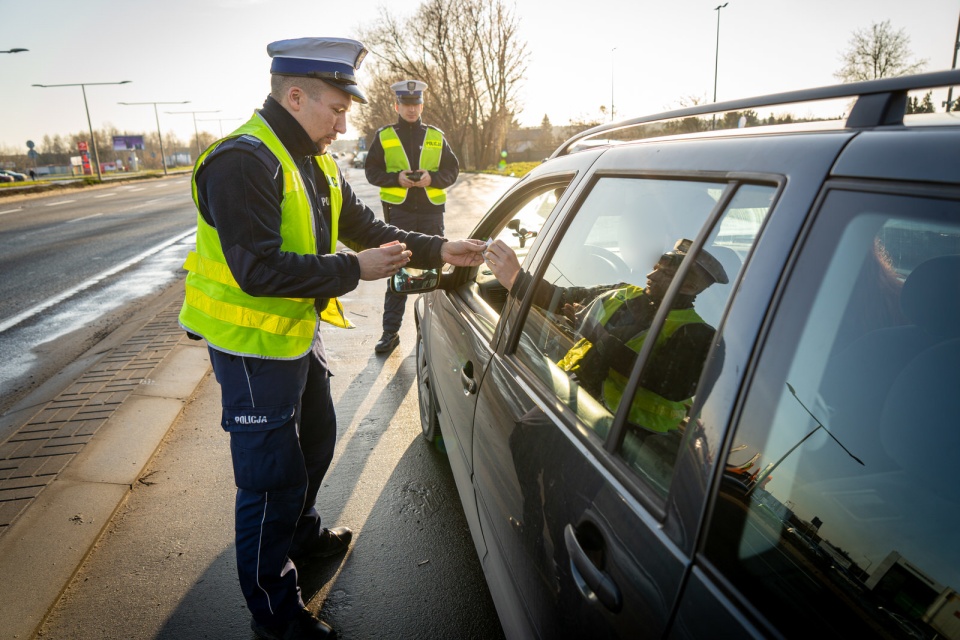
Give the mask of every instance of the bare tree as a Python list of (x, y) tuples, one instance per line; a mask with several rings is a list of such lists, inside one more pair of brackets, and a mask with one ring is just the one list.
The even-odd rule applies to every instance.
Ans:
[(889, 21), (884, 21), (879, 23), (873, 23), (870, 28), (854, 31), (847, 50), (840, 56), (844, 66), (833, 75), (842, 82), (854, 82), (907, 75), (918, 72), (925, 66), (927, 60), (911, 61), (912, 55), (909, 46), (909, 38), (903, 29), (894, 31)]
[(440, 128), (465, 168), (482, 168), (495, 163), (503, 146), (508, 126), (519, 107), (518, 89), (526, 69), (528, 55), (525, 42), (518, 37), (519, 22), (513, 9), (503, 0), (424, 0), (412, 17), (402, 21), (383, 9), (377, 22), (361, 36), (370, 51), (365, 85), (371, 103), (357, 111), (353, 121), (364, 137), (370, 138), (379, 127), (395, 122), (394, 95), (388, 87), (399, 79), (419, 79), (429, 84), (423, 120)]

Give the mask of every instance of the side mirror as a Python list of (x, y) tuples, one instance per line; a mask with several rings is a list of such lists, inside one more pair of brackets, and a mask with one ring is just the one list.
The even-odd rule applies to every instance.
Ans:
[(404, 267), (396, 274), (389, 279), (389, 287), (392, 292), (400, 294), (416, 294), (428, 292), (437, 288), (440, 282), (440, 269), (434, 269), (424, 270)]
[(519, 239), (519, 245), (521, 248), (525, 247), (526, 240), (538, 236), (536, 231), (531, 232), (520, 226), (520, 220), (515, 218), (506, 223), (508, 228), (514, 231), (513, 235)]

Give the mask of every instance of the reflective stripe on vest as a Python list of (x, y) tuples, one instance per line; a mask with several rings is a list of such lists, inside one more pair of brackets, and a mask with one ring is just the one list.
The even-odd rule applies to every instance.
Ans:
[[(392, 173), (410, 170), (409, 160), (394, 127), (390, 126), (381, 130), (379, 136), (384, 152), (386, 171)], [(428, 125), (420, 156), (419, 169), (426, 171), (438, 171), (442, 152), (443, 143), (442, 132)], [(404, 202), (407, 196), (408, 189), (399, 187), (381, 187), (380, 192), (381, 200), (393, 204), (400, 204)], [(428, 186), (425, 190), (429, 201), (436, 205), (444, 204), (446, 199), (444, 190)]]
[[(628, 420), (649, 430), (663, 432), (674, 430), (686, 416), (687, 408), (684, 401), (671, 401), (650, 390), (638, 386), (629, 410)], [(584, 334), (601, 333), (614, 314), (628, 301), (643, 295), (642, 288), (630, 285), (605, 294), (606, 300), (597, 300), (590, 316), (584, 320)], [(672, 334), (686, 324), (705, 322), (693, 309), (670, 310), (655, 343), (654, 351), (663, 346)], [(602, 384), (602, 402), (614, 414), (621, 401), (628, 377), (611, 366)], [(580, 362), (594, 345), (588, 338), (582, 338), (572, 347), (558, 364), (565, 371), (576, 372)], [(648, 335), (648, 330), (643, 330), (622, 345), (638, 355)]]
[[(198, 204), (197, 247), (188, 256), (184, 266), (187, 271), (185, 300), (179, 318), (182, 327), (201, 336), (213, 347), (234, 354), (277, 359), (295, 359), (308, 353), (316, 336), (318, 319), (342, 327), (352, 327), (338, 300), (332, 298), (318, 318), (314, 299), (251, 296), (243, 292), (227, 265), (216, 229), (209, 225), (199, 213)], [(303, 255), (316, 254), (317, 250), (312, 207), (296, 164), (266, 122), (256, 112), (250, 120), (228, 136), (212, 145), (198, 158), (192, 183), (193, 200), (198, 203), (196, 174), (207, 157), (225, 140), (245, 135), (259, 139), (277, 157), (283, 172), (284, 191), (281, 203), (281, 250)], [(331, 205), (331, 252), (335, 251), (342, 198), (336, 165), (327, 154), (315, 158), (330, 187)]]

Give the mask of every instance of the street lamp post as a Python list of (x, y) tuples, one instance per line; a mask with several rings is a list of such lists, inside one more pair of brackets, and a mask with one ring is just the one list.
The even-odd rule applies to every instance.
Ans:
[(9, 50), (0, 51), (0, 53), (13, 53), (26, 52), (30, 50), (23, 48), (22, 48), (13, 48)]
[(718, 67), (719, 45), (720, 21), (720, 10), (728, 5), (729, 1), (721, 5), (717, 6), (714, 10), (717, 11), (717, 32), (716, 41), (715, 64), (715, 76), (714, 83), (713, 102), (716, 102), (717, 96), (717, 87)]
[(104, 85), (120, 85), (130, 83), (129, 79), (117, 82), (85, 83), (59, 84), (52, 85), (34, 84), (35, 87), (48, 88), (61, 87), (80, 86), (82, 90), (86, 114), (92, 143), (94, 150), (94, 157), (98, 181), (102, 182), (102, 177), (100, 167), (98, 149), (90, 117), (85, 90), (85, 86)]
[(197, 127), (196, 113), (219, 113), (221, 110), (212, 110), (210, 111), (193, 111), (171, 112), (165, 112), (171, 114), (193, 114), (193, 119), (195, 130), (195, 136), (197, 148), (198, 156), (203, 152), (200, 146), (199, 135)]
[[(958, 19), (957, 33), (954, 44), (952, 64), (952, 69), (955, 69), (957, 64), (957, 58), (958, 50), (960, 50), (960, 19)], [(951, 86), (948, 90), (946, 105), (946, 111), (948, 112), (952, 110), (953, 98), (952, 100), (953, 87)]]
[(794, 388), (790, 383), (786, 383), (787, 388), (808, 415), (816, 422), (817, 426), (804, 436), (788, 450), (774, 463), (766, 468), (762, 474), (762, 478), (758, 477), (757, 481), (747, 492), (749, 495), (758, 486), (763, 478), (771, 476), (774, 470), (795, 450), (804, 442), (822, 428), (843, 450), (849, 456), (855, 461), (861, 465), (865, 466), (865, 463), (842, 444), (838, 438), (828, 429), (820, 421), (806, 406), (798, 397)]
[(614, 64), (615, 60), (614, 53), (618, 47), (613, 47), (611, 50), (611, 108), (610, 110), (611, 122), (614, 121)]
[(167, 105), (172, 104), (186, 104), (191, 101), (180, 101), (178, 102), (134, 102), (136, 103), (119, 102), (118, 104), (129, 106), (136, 105), (148, 105), (152, 104), (154, 108), (160, 147), (162, 164), (164, 173), (164, 175), (168, 175), (168, 171), (165, 159), (165, 155), (163, 146), (162, 137), (157, 110), (157, 104), (163, 104)]
[(197, 121), (205, 121), (209, 122), (216, 121), (219, 125), (220, 137), (223, 138), (223, 134), (222, 121), (228, 121), (241, 120), (244, 118), (216, 118), (212, 119), (200, 119)]

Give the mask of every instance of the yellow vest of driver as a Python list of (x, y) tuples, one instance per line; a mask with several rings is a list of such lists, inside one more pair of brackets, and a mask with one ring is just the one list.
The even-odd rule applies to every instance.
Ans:
[[(628, 413), (629, 421), (653, 431), (664, 433), (676, 429), (687, 414), (686, 402), (668, 400), (655, 392), (638, 386)], [(620, 308), (629, 300), (644, 294), (642, 289), (632, 285), (604, 294), (606, 299), (593, 306), (594, 322), (603, 327)], [(701, 323), (705, 321), (691, 308), (670, 311), (654, 345), (654, 351), (665, 343), (681, 326), (692, 323)], [(611, 368), (602, 384), (602, 403), (614, 414), (621, 401), (628, 380), (620, 373)], [(565, 355), (558, 364), (565, 372), (576, 372), (580, 361), (584, 358), (593, 345), (587, 338), (581, 338)], [(640, 352), (649, 332), (644, 330), (623, 344), (636, 353)]]
[[(233, 354), (271, 359), (296, 359), (309, 352), (316, 336), (319, 319), (342, 328), (353, 328), (337, 298), (331, 299), (318, 317), (313, 298), (251, 296), (242, 290), (227, 265), (216, 229), (207, 223), (199, 212), (196, 176), (205, 159), (225, 140), (247, 135), (261, 140), (280, 162), (283, 178), (284, 191), (281, 202), (281, 250), (304, 255), (317, 253), (313, 212), (301, 174), (290, 154), (260, 115), (256, 112), (250, 120), (228, 136), (214, 143), (198, 159), (193, 173), (192, 194), (198, 209), (196, 250), (189, 253), (184, 266), (187, 271), (185, 298), (179, 317), (180, 326), (204, 338), (211, 347)], [(336, 164), (327, 153), (315, 158), (329, 186), (331, 207), (331, 253), (335, 252), (338, 233), (338, 221), (342, 205), (342, 196)]]
[[(379, 138), (384, 151), (384, 156), (386, 171), (392, 173), (410, 170), (411, 166), (401, 142), (393, 126), (380, 129)], [(425, 171), (437, 171), (439, 167), (443, 144), (442, 132), (435, 128), (428, 125), (422, 148), (418, 168)], [(401, 204), (406, 200), (408, 189), (399, 187), (381, 187), (380, 192), (381, 200), (393, 204)], [(446, 199), (444, 190), (428, 186), (425, 190), (429, 201), (436, 205), (444, 204)]]

